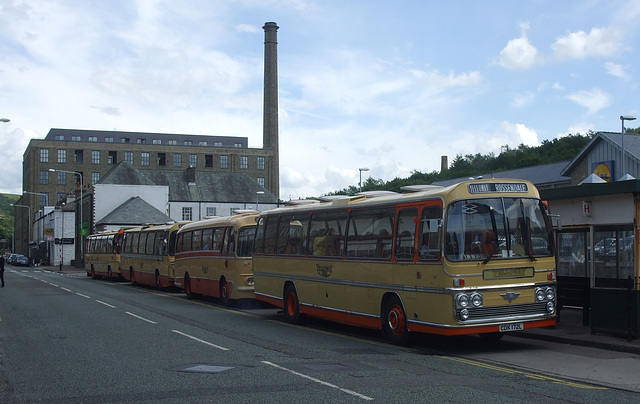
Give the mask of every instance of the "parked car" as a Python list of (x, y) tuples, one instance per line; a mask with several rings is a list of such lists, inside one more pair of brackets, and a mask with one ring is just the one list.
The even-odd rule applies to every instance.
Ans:
[(17, 255), (16, 259), (15, 260), (15, 265), (24, 266), (29, 266), (29, 258), (23, 255)]
[(16, 259), (18, 254), (12, 253), (7, 256), (6, 261), (7, 264), (14, 265), (15, 263), (15, 259)]

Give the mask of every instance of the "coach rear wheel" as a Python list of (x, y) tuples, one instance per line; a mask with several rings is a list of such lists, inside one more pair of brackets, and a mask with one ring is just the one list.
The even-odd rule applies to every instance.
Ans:
[(301, 314), (299, 308), (299, 302), (297, 294), (295, 288), (292, 284), (288, 284), (285, 289), (284, 296), (284, 315), (286, 321), (295, 324), (299, 324), (301, 320)]
[(391, 342), (397, 345), (407, 345), (409, 341), (409, 334), (406, 315), (399, 298), (395, 296), (385, 301), (382, 312), (382, 326), (386, 335)]

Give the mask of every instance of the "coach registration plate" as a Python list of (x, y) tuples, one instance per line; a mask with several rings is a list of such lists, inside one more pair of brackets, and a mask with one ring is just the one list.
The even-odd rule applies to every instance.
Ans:
[(511, 324), (503, 324), (499, 325), (499, 331), (502, 332), (519, 331), (524, 330), (524, 328), (523, 323), (513, 323)]

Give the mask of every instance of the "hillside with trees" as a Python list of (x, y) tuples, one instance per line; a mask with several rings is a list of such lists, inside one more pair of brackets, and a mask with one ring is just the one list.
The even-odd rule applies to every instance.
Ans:
[[(427, 173), (415, 171), (407, 178), (398, 178), (388, 181), (373, 178), (363, 179), (362, 191), (386, 190), (400, 192), (402, 187), (407, 185), (426, 184), (448, 179), (464, 177), (470, 177), (486, 173), (494, 173), (502, 171), (564, 161), (573, 159), (593, 137), (596, 133), (590, 132), (586, 135), (576, 134), (550, 140), (544, 140), (541, 145), (533, 147), (522, 144), (515, 148), (503, 145), (501, 153), (497, 156), (493, 153), (486, 155), (477, 154), (473, 155), (469, 154), (465, 155), (459, 154), (453, 159), (448, 170), (443, 172), (434, 171)], [(356, 185), (331, 193), (353, 195), (359, 191), (359, 187)], [(627, 133), (640, 133), (639, 129), (629, 129)]]

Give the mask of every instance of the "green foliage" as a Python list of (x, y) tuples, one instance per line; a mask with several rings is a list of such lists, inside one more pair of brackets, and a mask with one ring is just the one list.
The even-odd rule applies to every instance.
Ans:
[(11, 235), (12, 235), (14, 219), (14, 208), (9, 205), (17, 202), (20, 197), (19, 195), (5, 194), (0, 194), (0, 239), (4, 239), (8, 241), (12, 239)]
[[(590, 131), (587, 135), (576, 134), (550, 140), (545, 140), (538, 146), (533, 147), (522, 144), (515, 149), (503, 145), (501, 153), (496, 157), (493, 152), (486, 155), (476, 154), (456, 155), (450, 165), (449, 169), (441, 173), (436, 171), (429, 173), (424, 173), (414, 170), (408, 178), (396, 178), (387, 182), (380, 179), (369, 178), (363, 181), (362, 191), (385, 190), (400, 192), (402, 187), (407, 185), (428, 184), (438, 181), (455, 178), (470, 177), (486, 173), (493, 173), (508, 170), (544, 164), (548, 164), (573, 159), (587, 144), (596, 133)], [(353, 195), (359, 192), (359, 186), (348, 186), (350, 187), (329, 194), (331, 195), (342, 194)], [(628, 129), (628, 133), (640, 133), (640, 128), (635, 129)]]

